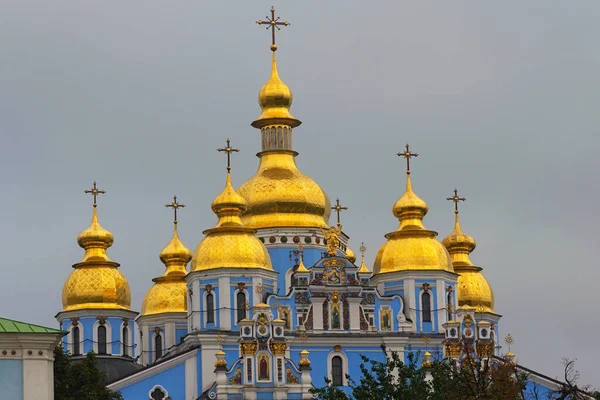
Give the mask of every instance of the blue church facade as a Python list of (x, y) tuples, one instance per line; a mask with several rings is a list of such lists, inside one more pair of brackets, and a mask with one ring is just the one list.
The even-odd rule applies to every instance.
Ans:
[[(360, 377), (361, 354), (383, 362), (382, 345), (405, 356), (417, 352), (460, 361), (467, 342), (480, 358), (512, 359), (513, 354), (502, 354), (500, 343), (501, 315), (496, 313), (492, 289), (479, 268), (469, 260), (476, 241), (461, 230), (458, 214), (459, 194), (448, 199), (455, 203), (455, 229), (442, 241), (422, 223), (429, 207), (412, 189), (410, 161), (415, 156), (408, 147), (397, 155), (406, 158), (406, 188), (391, 210), (399, 224), (397, 230), (387, 233), (372, 267), (365, 265), (363, 244), (359, 261), (349, 246), (349, 237), (341, 228), (339, 199), (333, 208), (324, 190), (297, 168), (292, 143), (293, 131), (302, 123), (291, 114), (292, 93), (279, 77), (275, 56), (277, 47), (273, 41), (271, 76), (258, 95), (262, 113), (251, 125), (260, 132), (261, 148), (257, 173), (236, 190), (231, 185), (230, 155), (238, 151), (228, 142), (222, 150), (228, 159), (224, 188), (210, 206), (218, 222), (206, 231), (193, 252), (184, 246), (177, 233), (177, 199), (167, 206), (175, 209), (174, 237), (159, 255), (166, 268), (164, 274), (154, 279), (139, 313), (131, 309), (129, 286), (116, 263), (106, 255), (114, 237), (98, 223), (96, 196), (103, 193), (95, 185), (88, 192), (94, 196), (93, 222), (77, 239), (85, 254), (65, 283), (62, 309), (57, 315), (62, 330), (68, 332), (62, 346), (76, 356), (92, 351), (105, 356), (111, 389), (118, 390), (126, 400), (267, 399), (311, 399), (310, 388), (324, 385), (325, 377), (337, 386), (348, 387), (346, 375)], [(558, 384), (545, 376), (533, 375), (529, 383), (551, 390)], [(337, 224), (329, 225), (331, 210), (336, 212)]]

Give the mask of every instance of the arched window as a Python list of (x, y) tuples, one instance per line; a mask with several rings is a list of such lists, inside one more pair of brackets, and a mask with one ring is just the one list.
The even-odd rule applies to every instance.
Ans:
[(342, 386), (343, 384), (343, 367), (342, 362), (343, 364), (342, 358), (339, 356), (334, 356), (331, 361), (332, 371), (331, 370), (332, 381), (332, 385), (337, 386)]
[(447, 298), (447, 303), (448, 317), (448, 321), (450, 321), (453, 319), (452, 316), (453, 305), (452, 302), (452, 297), (451, 293), (448, 293)]
[(128, 328), (125, 325), (122, 329), (122, 338), (123, 336), (122, 343), (122, 352), (123, 356), (129, 356), (128, 346), (129, 346)]
[(155, 334), (154, 340), (155, 342), (155, 358), (154, 362), (162, 356), (162, 336), (159, 334)]
[(431, 296), (429, 292), (423, 292), (422, 295), (421, 299), (422, 319), (423, 322), (431, 322)]
[(236, 300), (237, 316), (237, 320), (238, 322), (246, 318), (246, 296), (244, 292), (240, 291), (237, 293)]
[(72, 343), (73, 349), (72, 354), (75, 355), (80, 355), (80, 331), (79, 327), (74, 327), (72, 330)]
[(97, 331), (97, 336), (98, 342), (97, 344), (98, 354), (106, 354), (107, 352), (107, 334), (106, 327), (103, 325), (99, 325)]
[(214, 296), (212, 293), (208, 293), (206, 297), (206, 322), (209, 323), (214, 323)]

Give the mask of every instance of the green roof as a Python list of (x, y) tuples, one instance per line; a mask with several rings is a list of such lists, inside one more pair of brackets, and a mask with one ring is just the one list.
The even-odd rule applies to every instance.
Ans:
[(30, 324), (18, 321), (8, 319), (0, 317), (0, 333), (43, 333), (67, 333), (57, 329), (49, 328), (38, 325)]

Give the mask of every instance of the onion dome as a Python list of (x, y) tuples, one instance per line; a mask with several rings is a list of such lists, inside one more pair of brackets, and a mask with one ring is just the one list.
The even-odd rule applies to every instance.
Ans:
[(202, 271), (223, 268), (257, 268), (273, 271), (271, 261), (267, 250), (263, 243), (254, 235), (254, 229), (244, 226), (241, 217), (247, 207), (244, 198), (237, 193), (231, 184), (231, 177), (228, 171), (224, 190), (214, 199), (211, 208), (219, 219), (214, 227), (203, 232), (206, 236), (199, 244), (194, 252), (192, 260), (191, 271)]
[(259, 103), (263, 112), (251, 125), (261, 131), (262, 150), (258, 155), (260, 162), (258, 169), (254, 176), (239, 187), (238, 192), (246, 201), (248, 209), (242, 216), (243, 224), (250, 228), (287, 227), (320, 227), (327, 228), (331, 209), (329, 198), (317, 183), (297, 169), (295, 157), (299, 154), (292, 150), (292, 128), (299, 126), (301, 122), (291, 115), (289, 109), (292, 103), (292, 93), (278, 76), (275, 54), (276, 47), (272, 47), (273, 52), (271, 76), (259, 93)]
[(305, 266), (303, 262), (303, 258), (301, 255), (299, 265), (297, 269), (296, 268), (296, 273), (308, 273), (310, 272)]
[(457, 285), (457, 293), (459, 306), (470, 306), (475, 308), (477, 312), (482, 312), (495, 313), (494, 308), (494, 296), (492, 288), (482, 273), (482, 268), (473, 265), (468, 255), (476, 248), (476, 241), (470, 236), (465, 234), (461, 229), (459, 219), (458, 210), (456, 207), (455, 212), (455, 226), (452, 233), (443, 239), (442, 243), (447, 249), (450, 254), (453, 264), (455, 272), (459, 274)]
[(153, 279), (154, 284), (149, 290), (143, 300), (141, 315), (149, 315), (163, 313), (182, 313), (187, 312), (187, 285), (185, 281), (185, 277), (187, 273), (186, 267), (192, 257), (191, 251), (180, 241), (177, 229), (177, 221), (175, 221), (173, 237), (169, 243), (160, 253), (159, 258), (165, 264), (166, 269), (163, 275)]
[(346, 257), (351, 263), (355, 263), (357, 258), (354, 252), (348, 247), (346, 249)]
[(96, 205), (94, 204), (92, 221), (90, 226), (78, 235), (77, 242), (85, 251), (84, 257), (80, 262), (73, 265), (74, 269), (64, 284), (62, 295), (63, 311), (68, 311), (86, 309), (113, 309), (130, 310), (131, 297), (129, 284), (123, 274), (118, 270), (119, 264), (109, 258), (106, 251), (113, 243), (114, 239), (113, 235), (99, 224)]
[(404, 271), (409, 270), (438, 270), (454, 272), (450, 257), (446, 249), (436, 238), (437, 232), (425, 229), (422, 221), (428, 210), (428, 205), (413, 192), (409, 173), (407, 176), (406, 191), (393, 207), (393, 214), (398, 218), (400, 223), (396, 231), (384, 235), (388, 240), (380, 249), (376, 257), (373, 270), (374, 274)]

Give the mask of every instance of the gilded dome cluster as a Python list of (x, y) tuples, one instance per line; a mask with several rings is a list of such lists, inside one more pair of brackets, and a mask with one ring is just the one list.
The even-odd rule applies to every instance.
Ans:
[(113, 243), (113, 235), (99, 224), (96, 207), (94, 206), (91, 225), (78, 235), (77, 241), (85, 251), (84, 257), (80, 262), (73, 265), (74, 269), (64, 284), (62, 295), (63, 311), (68, 311), (84, 309), (115, 309), (130, 310), (131, 297), (129, 284), (123, 274), (118, 270), (119, 264), (109, 259), (106, 251)]

